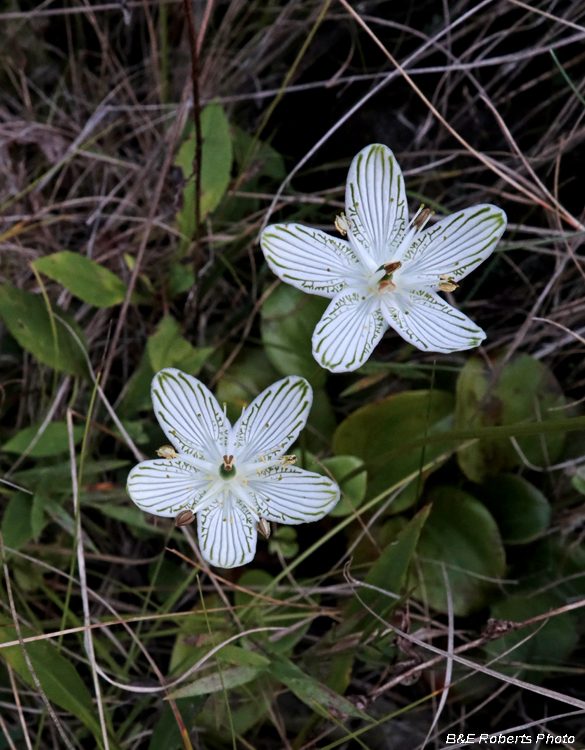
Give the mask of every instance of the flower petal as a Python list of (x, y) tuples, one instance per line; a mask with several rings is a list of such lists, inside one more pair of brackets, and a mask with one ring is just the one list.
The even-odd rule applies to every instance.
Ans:
[(406, 232), (409, 220), (404, 180), (399, 166), (391, 150), (382, 144), (373, 144), (361, 150), (353, 160), (349, 171), (346, 188), (346, 210), (350, 223), (351, 239), (357, 242), (367, 251), (374, 261), (376, 268), (394, 259), (391, 254), (399, 245)]
[(485, 332), (465, 315), (448, 304), (434, 293), (424, 289), (413, 290), (408, 294), (391, 294), (383, 295), (382, 311), (387, 322), (393, 328), (406, 340), (422, 351), (446, 353), (465, 350), (479, 346), (486, 336)]
[(342, 292), (332, 300), (315, 329), (312, 339), (313, 354), (318, 363), (332, 372), (345, 372), (355, 370), (366, 361), (386, 330), (387, 325), (380, 310), (380, 304), (378, 295), (367, 297), (358, 290), (350, 290)]
[(295, 467), (279, 467), (270, 469), (256, 479), (249, 479), (248, 487), (256, 496), (258, 514), (268, 520), (292, 525), (319, 520), (332, 510), (339, 500), (340, 492), (338, 485), (327, 477)]
[(411, 247), (407, 249), (402, 259), (403, 267), (395, 276), (395, 282), (400, 285), (413, 286), (438, 285), (440, 276), (445, 275), (456, 280), (464, 277), (491, 255), (506, 227), (507, 218), (505, 213), (497, 207), (489, 204), (481, 204), (458, 212), (447, 217), (416, 236)]
[(223, 568), (230, 568), (243, 565), (252, 560), (255, 554), (257, 539), (256, 523), (247, 507), (231, 493), (223, 493), (224, 498), (222, 502), (213, 503), (197, 514), (198, 534), (198, 540), (202, 555), (212, 565)]
[(131, 470), (127, 482), (127, 490), (134, 503), (143, 510), (161, 517), (175, 517), (182, 509), (192, 509), (205, 493), (211, 482), (201, 473), (196, 471), (191, 465), (180, 459), (169, 459), (149, 460), (140, 463)]
[(303, 291), (331, 298), (345, 287), (348, 278), (364, 276), (358, 259), (351, 250), (348, 242), (299, 224), (290, 223), (267, 226), (261, 237), (261, 246), (270, 269), (282, 280)]
[(312, 403), (312, 390), (308, 382), (302, 377), (290, 376), (275, 383), (261, 393), (244, 411), (232, 430), (234, 453), (237, 462), (257, 461), (260, 455), (267, 461), (276, 456), (281, 456), (296, 439), (305, 425)]
[(209, 460), (220, 462), (225, 449), (229, 432), (229, 423), (214, 396), (198, 379), (175, 368), (165, 368), (154, 376), (151, 389), (152, 399), (156, 416), (167, 437), (178, 451)]

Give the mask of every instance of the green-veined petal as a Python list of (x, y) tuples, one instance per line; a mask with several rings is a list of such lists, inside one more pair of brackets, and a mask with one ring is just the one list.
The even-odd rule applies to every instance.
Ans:
[(387, 329), (387, 325), (381, 313), (379, 297), (375, 295), (367, 297), (358, 290), (349, 290), (342, 292), (333, 299), (316, 327), (312, 338), (313, 354), (319, 364), (333, 372), (345, 372), (355, 370), (367, 361), (371, 353)]
[(287, 448), (294, 442), (305, 425), (312, 403), (312, 390), (306, 379), (296, 376), (290, 376), (273, 384), (265, 390), (246, 408), (233, 428), (232, 437), (234, 449), (238, 461), (257, 461), (260, 455), (266, 460), (285, 454)]
[(246, 564), (253, 559), (256, 549), (257, 537), (256, 522), (248, 508), (230, 492), (223, 492), (223, 499), (212, 504), (197, 514), (198, 541), (203, 557), (212, 565), (223, 568), (230, 568)]
[(479, 346), (485, 338), (485, 332), (466, 316), (433, 293), (425, 289), (416, 289), (407, 294), (387, 294), (382, 296), (382, 311), (387, 322), (394, 329), (406, 340), (422, 351), (444, 353), (465, 350)]
[(367, 251), (373, 262), (373, 270), (383, 264), (395, 259), (392, 255), (404, 236), (408, 225), (408, 209), (404, 181), (401, 170), (391, 150), (383, 144), (372, 144), (359, 152), (353, 160), (349, 171), (346, 188), (346, 205), (347, 217), (350, 222), (350, 234), (353, 245), (356, 241)]
[(410, 287), (419, 286), (437, 286), (441, 275), (447, 276), (456, 280), (463, 278), (491, 255), (506, 227), (506, 214), (500, 209), (490, 204), (481, 204), (452, 214), (416, 236), (410, 248), (406, 249), (402, 258), (403, 268), (394, 275), (396, 285)]
[(339, 486), (326, 476), (289, 466), (269, 469), (256, 479), (250, 479), (247, 486), (256, 496), (259, 514), (267, 520), (291, 525), (320, 520), (336, 506), (340, 496)]
[(159, 423), (170, 441), (179, 453), (185, 453), (219, 463), (226, 450), (227, 440), (229, 433), (229, 423), (213, 394), (196, 378), (175, 368), (166, 368), (157, 373), (153, 379), (151, 391), (154, 410)]
[(173, 459), (158, 459), (141, 462), (131, 470), (127, 482), (127, 490), (132, 500), (143, 510), (162, 517), (175, 517), (181, 510), (194, 508), (205, 493), (210, 484), (203, 473), (197, 471), (189, 464), (179, 458)]
[(271, 225), (264, 230), (261, 240), (261, 246), (270, 268), (281, 280), (305, 292), (331, 298), (346, 286), (348, 278), (363, 277), (363, 270), (358, 259), (352, 251), (348, 242), (299, 224), (292, 223)]

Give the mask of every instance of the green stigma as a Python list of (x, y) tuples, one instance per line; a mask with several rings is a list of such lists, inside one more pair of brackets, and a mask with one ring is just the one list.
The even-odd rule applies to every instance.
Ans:
[(227, 456), (223, 456), (223, 464), (220, 465), (219, 472), (221, 478), (225, 480), (233, 479), (236, 474), (236, 470), (233, 464), (233, 455)]

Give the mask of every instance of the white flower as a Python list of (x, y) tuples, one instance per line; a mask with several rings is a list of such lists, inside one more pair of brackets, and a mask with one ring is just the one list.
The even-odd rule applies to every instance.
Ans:
[(280, 279), (304, 291), (333, 299), (313, 333), (313, 355), (320, 365), (335, 373), (355, 370), (365, 362), (390, 325), (406, 340), (423, 351), (444, 353), (477, 347), (485, 337), (484, 331), (437, 295), (437, 291), (453, 291), (459, 281), (492, 253), (506, 226), (506, 215), (500, 208), (485, 204), (462, 210), (424, 229), (432, 212), (422, 207), (410, 223), (403, 176), (391, 150), (380, 144), (373, 144), (360, 151), (351, 163), (346, 189), (346, 216), (337, 217), (336, 227), (348, 240), (339, 239), (296, 223), (271, 225), (262, 234), (261, 245), (269, 266)]
[(339, 487), (328, 478), (293, 466), (295, 457), (285, 455), (287, 448), (294, 442), (305, 425), (312, 402), (312, 390), (307, 381), (299, 377), (289, 377), (275, 383), (257, 397), (232, 427), (212, 393), (197, 379), (174, 368), (168, 368), (157, 373), (152, 382), (152, 399), (157, 418), (171, 445), (160, 450), (162, 458), (139, 463), (129, 474), (127, 488), (130, 497), (142, 509), (159, 516), (174, 517), (181, 513), (180, 525), (189, 522), (188, 510), (197, 514), (199, 546), (206, 560), (219, 567), (229, 568), (245, 564), (254, 558), (257, 539), (257, 525), (262, 519), (287, 524), (296, 524), (318, 520), (328, 513), (339, 500)]

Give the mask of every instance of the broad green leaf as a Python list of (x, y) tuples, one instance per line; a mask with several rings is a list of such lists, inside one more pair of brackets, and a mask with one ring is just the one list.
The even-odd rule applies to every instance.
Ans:
[[(579, 638), (575, 613), (567, 612), (552, 617), (545, 623), (539, 622), (508, 634), (487, 644), (485, 648), (491, 659), (503, 653), (532, 633), (532, 637), (491, 666), (493, 668), (527, 681), (539, 683), (558, 665), (566, 661), (577, 645)], [(555, 592), (550, 591), (534, 596), (513, 596), (491, 607), (492, 618), (518, 622), (523, 622), (533, 617), (561, 607), (568, 603)], [(533, 665), (536, 669), (521, 669), (523, 665)]]
[(239, 168), (253, 173), (255, 178), (262, 175), (280, 181), (286, 177), (286, 171), (282, 155), (269, 144), (264, 141), (259, 140), (254, 144), (254, 138), (237, 126), (232, 126), (234, 137), (234, 156)]
[(199, 679), (178, 689), (164, 699), (184, 698), (213, 693), (221, 691), (225, 688), (227, 690), (247, 684), (258, 677), (266, 668), (261, 668), (245, 666), (238, 666), (225, 668), (220, 672), (215, 672)]
[[(185, 750), (185, 746), (174, 714), (169, 704), (164, 704), (162, 714), (155, 726), (147, 750)], [(208, 696), (201, 696), (195, 699), (178, 700), (176, 704), (188, 732), (192, 731), (196, 723), (196, 719)]]
[(23, 492), (17, 492), (9, 501), (5, 509), (2, 521), (2, 535), (6, 546), (16, 550), (20, 550), (24, 544), (33, 538), (33, 530), (31, 521), (31, 517), (33, 506), (33, 497)]
[(87, 257), (78, 253), (67, 251), (62, 251), (37, 259), (33, 264), (37, 269), (67, 289), (78, 298), (96, 307), (107, 307), (119, 304), (124, 300), (127, 290), (125, 283), (115, 274), (108, 269)]
[[(48, 365), (54, 369), (71, 375), (87, 377), (88, 373), (84, 352), (86, 345), (84, 334), (73, 318), (57, 308), (53, 308), (53, 318), (56, 334), (55, 338), (50, 316), (42, 296), (30, 293), (7, 284), (0, 284), (0, 316), (4, 321), (10, 333), (22, 347), (29, 352), (40, 362)], [(66, 326), (62, 321), (74, 331), (77, 341)]]
[(551, 514), (551, 507), (546, 497), (533, 485), (521, 476), (510, 474), (503, 474), (477, 487), (474, 494), (484, 503), (498, 524), (504, 543), (511, 544), (520, 544), (530, 542), (542, 535), (548, 527)]
[(297, 556), (299, 549), (299, 545), (297, 541), (297, 534), (295, 528), (288, 526), (279, 526), (277, 530), (272, 534), (268, 542), (269, 552), (275, 554), (278, 550), (285, 559)]
[[(400, 449), (404, 444), (421, 437), (444, 432), (451, 427), (451, 416), (454, 405), (454, 397), (449, 393), (437, 390), (431, 391), (422, 390), (404, 392), (387, 397), (378, 402), (361, 407), (348, 416), (338, 427), (333, 437), (332, 448), (336, 455), (353, 455), (363, 460), (368, 468), (368, 484), (367, 497), (371, 499), (416, 471), (423, 465), (447, 452), (452, 447), (452, 443), (430, 445), (423, 448), (418, 448), (392, 462), (379, 463), (375, 460), (392, 450)], [(416, 480), (403, 490), (390, 507), (390, 512), (399, 512), (411, 506), (422, 488), (425, 475), (420, 480)]]
[(170, 316), (165, 316), (159, 324), (155, 333), (149, 337), (146, 348), (153, 374), (167, 367), (177, 367), (187, 373), (193, 375), (197, 374), (213, 350), (209, 347), (198, 349), (194, 347), (180, 335), (180, 325)]
[[(16, 472), (13, 476), (16, 483), (32, 490), (38, 488), (48, 492), (71, 491), (71, 469), (69, 460), (44, 466), (37, 465), (33, 468)], [(113, 471), (127, 466), (129, 462), (125, 460), (111, 459), (106, 459), (99, 461), (88, 460), (84, 462), (83, 471), (84, 482), (90, 482), (104, 472)]]
[(365, 583), (388, 592), (396, 596), (386, 596), (375, 590), (366, 588), (358, 588), (359, 600), (356, 595), (351, 599), (346, 612), (348, 618), (359, 613), (367, 615), (370, 620), (370, 627), (380, 627), (382, 623), (367, 612), (362, 602), (371, 608), (377, 615), (383, 619), (387, 618), (399, 601), (396, 597), (400, 596), (407, 581), (409, 569), (423, 528), (431, 510), (431, 506), (426, 506), (414, 516), (407, 525), (383, 550), (377, 561), (372, 565), (365, 578)]
[[(67, 424), (63, 422), (52, 422), (47, 425), (41, 436), (27, 456), (32, 457), (46, 457), (69, 451), (69, 440)], [(19, 454), (23, 453), (37, 435), (40, 424), (25, 428), (12, 437), (9, 441), (2, 446), (2, 451)], [(78, 425), (73, 428), (74, 441), (76, 445), (83, 438), (84, 427)]]
[[(26, 648), (35, 672), (48, 699), (83, 722), (93, 734), (99, 746), (103, 747), (99, 721), (92, 697), (72, 662), (60, 653), (56, 646), (46, 640), (27, 642)], [(18, 645), (0, 649), (0, 658), (8, 662), (32, 689), (36, 692), (36, 685), (26, 663), (22, 648)], [(0, 627), (0, 642), (4, 643), (15, 640), (15, 627)], [(33, 631), (21, 625), (23, 638), (35, 635)]]
[[(457, 402), (455, 416), (455, 428), (475, 428), (564, 419), (566, 415), (564, 410), (565, 398), (557, 381), (547, 368), (540, 361), (522, 352), (505, 365), (498, 378), (498, 360), (494, 364), (494, 369), (487, 368), (481, 359), (471, 358), (462, 370), (457, 383)], [(483, 439), (457, 451), (459, 464), (466, 477), (480, 484), (490, 477), (521, 464), (521, 459), (510, 439)], [(565, 436), (563, 432), (518, 438), (518, 444), (528, 461), (539, 466), (556, 460), (562, 449)]]
[(349, 473), (363, 466), (363, 460), (349, 454), (347, 456), (336, 456), (324, 459), (317, 462), (311, 461), (304, 467), (309, 471), (332, 477), (339, 485), (342, 492), (339, 502), (329, 514), (331, 516), (344, 516), (352, 514), (363, 503), (366, 494), (367, 472), (364, 471), (342, 482)]
[[(455, 487), (444, 486), (433, 489), (428, 498), (432, 501), (432, 509), (420, 536), (417, 552), (422, 579), (414, 593), (417, 598), (427, 600), (430, 607), (447, 613), (447, 593), (441, 563), (445, 565), (452, 596), (454, 613), (458, 616), (466, 616), (486, 605), (494, 593), (496, 582), (504, 577), (506, 561), (504, 549), (496, 522), (484, 505), (467, 493)], [(413, 583), (418, 578), (413, 569)]]
[(313, 295), (308, 295), (287, 284), (280, 284), (265, 301), (262, 308), (261, 330), (263, 343), (268, 357), (277, 371), (283, 375), (298, 375), (306, 378), (314, 388), (324, 385), (327, 376), (326, 371), (321, 368), (313, 357), (311, 339), (314, 329), (326, 308), (329, 300)]
[[(201, 130), (203, 141), (202, 152), (200, 214), (202, 219), (217, 207), (229, 185), (233, 156), (232, 142), (226, 117), (221, 104), (211, 103), (205, 107), (201, 114)], [(182, 242), (181, 254), (187, 249), (195, 231), (195, 182), (193, 171), (196, 143), (194, 128), (191, 124), (186, 139), (181, 146), (174, 163), (182, 169), (185, 182), (183, 190), (183, 205), (177, 216), (180, 231), (190, 242)]]
[(325, 717), (330, 717), (331, 711), (362, 719), (369, 719), (368, 715), (359, 709), (346, 698), (338, 694), (317, 680), (303, 672), (300, 668), (284, 657), (276, 657), (272, 663), (269, 670), (270, 674), (281, 682), (287, 687), (302, 701), (314, 711)]

